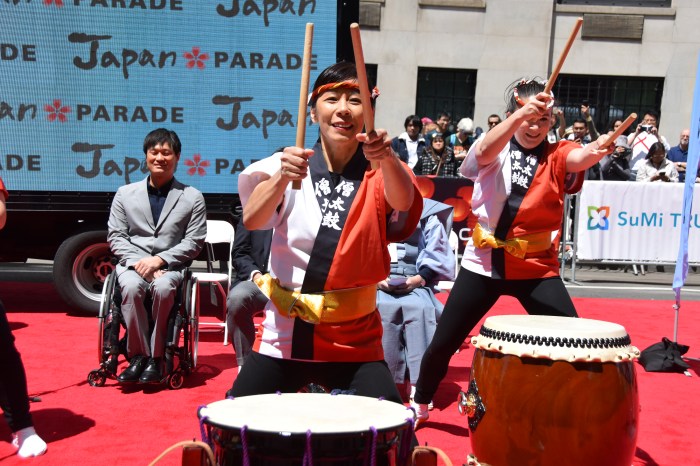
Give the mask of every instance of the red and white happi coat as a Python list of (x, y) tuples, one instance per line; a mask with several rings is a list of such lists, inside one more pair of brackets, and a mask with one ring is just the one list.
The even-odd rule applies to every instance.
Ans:
[(545, 142), (533, 149), (521, 148), (513, 138), (501, 151), (496, 159), (489, 165), (479, 166), (475, 157), (476, 143), (472, 146), (460, 169), (461, 174), (475, 182), (472, 197), (472, 211), (477, 217), (479, 223), (498, 238), (505, 240), (526, 235), (545, 232), (551, 233), (552, 245), (548, 250), (526, 254), (525, 258), (521, 259), (506, 253), (504, 249), (476, 248), (471, 240), (466, 245), (461, 264), (466, 269), (482, 275), (500, 279), (531, 279), (559, 276), (559, 265), (557, 257), (557, 238), (562, 222), (564, 191), (566, 172), (566, 159), (570, 151), (581, 146), (573, 142), (563, 140), (553, 144)]
[[(300, 190), (286, 189), (282, 203), (264, 228), (274, 228), (271, 249), (270, 272), (284, 288), (309, 293), (354, 288), (375, 284), (387, 277), (390, 270), (390, 259), (387, 244), (405, 239), (414, 231), (421, 214), (423, 202), (411, 171), (404, 165), (414, 182), (414, 200), (409, 212), (392, 213), (385, 200), (382, 170), (371, 170), (360, 146), (342, 174), (330, 174), (320, 147), (317, 142), (314, 156), (309, 159), (309, 175), (304, 179)], [(312, 324), (297, 318), (286, 317), (279, 313), (273, 303), (268, 301), (259, 353), (278, 358), (330, 362), (361, 362), (383, 360), (381, 319), (377, 311), (355, 320), (334, 324)], [(244, 206), (257, 184), (280, 169), (280, 152), (247, 167), (239, 176), (239, 192)]]

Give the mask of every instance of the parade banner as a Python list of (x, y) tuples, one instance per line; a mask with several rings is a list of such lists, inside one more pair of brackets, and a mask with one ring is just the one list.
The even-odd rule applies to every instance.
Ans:
[[(3, 0), (0, 4), (0, 175), (13, 190), (114, 192), (121, 185), (145, 178), (146, 170), (142, 145), (145, 134), (158, 127), (166, 127), (179, 133), (183, 148), (176, 177), (206, 193), (237, 193), (237, 175), (253, 161), (269, 156), (277, 147), (294, 144), (305, 29), (306, 22), (316, 24), (311, 67), (311, 83), (322, 69), (336, 61), (337, 1), (307, 0)], [(307, 130), (306, 145), (311, 148), (319, 133), (313, 125)]]
[[(620, 260), (642, 262), (659, 262), (670, 263), (675, 262), (678, 254), (680, 233), (683, 220), (682, 212), (684, 188), (681, 183), (643, 182), (586, 181), (578, 199), (579, 208), (576, 233), (577, 251), (577, 260)], [(688, 250), (690, 263), (700, 263), (700, 241), (690, 241)], [(700, 228), (700, 215), (697, 208), (689, 215), (689, 228), (694, 229)], [(697, 207), (700, 194), (696, 190), (694, 198)]]

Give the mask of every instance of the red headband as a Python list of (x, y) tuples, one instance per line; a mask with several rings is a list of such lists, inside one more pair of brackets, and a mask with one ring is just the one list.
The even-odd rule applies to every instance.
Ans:
[[(309, 97), (309, 103), (313, 102), (323, 93), (329, 90), (340, 89), (348, 89), (359, 90), (359, 86), (357, 82), (349, 80), (344, 81), (324, 84), (313, 90)], [(371, 94), (371, 99), (376, 99), (380, 94), (378, 88), (375, 86)]]

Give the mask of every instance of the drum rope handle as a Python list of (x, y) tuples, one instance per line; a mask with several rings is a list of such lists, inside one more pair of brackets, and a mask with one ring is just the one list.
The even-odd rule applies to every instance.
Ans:
[[(205, 423), (208, 418), (209, 417), (205, 415), (200, 417), (200, 434), (203, 442), (207, 443), (210, 447), (214, 447), (213, 446), (210, 441), (207, 429), (205, 426)], [(202, 405), (198, 408), (198, 412), (204, 407), (207, 405)]]
[(174, 444), (169, 447), (164, 451), (155, 459), (148, 466), (154, 466), (170, 452), (177, 448), (183, 447), (190, 447), (201, 448), (205, 453), (210, 465), (212, 466), (216, 466), (216, 461), (213, 453), (209, 445), (203, 442), (193, 441), (182, 441)]
[(250, 466), (250, 462), (248, 446), (247, 432), (248, 426), (244, 424), (241, 429), (241, 440), (243, 452), (243, 466)]
[(411, 442), (413, 435), (415, 431), (415, 421), (413, 417), (406, 418), (406, 420), (409, 427), (407, 432), (406, 432), (401, 440), (401, 443), (399, 451), (399, 464), (404, 464), (410, 456), (411, 448)]
[(376, 449), (378, 441), (378, 433), (376, 427), (372, 426), (370, 428), (372, 433), (372, 437), (371, 458), (371, 466), (376, 466)]
[(309, 428), (306, 432), (306, 438), (305, 451), (303, 459), (303, 466), (312, 466), (313, 464), (312, 441), (311, 443), (312, 433)]

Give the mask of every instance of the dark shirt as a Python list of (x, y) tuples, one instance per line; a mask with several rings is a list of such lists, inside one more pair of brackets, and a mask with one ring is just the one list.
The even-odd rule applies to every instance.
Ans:
[(150, 180), (147, 184), (148, 197), (154, 222), (157, 225), (166, 200), (173, 183), (174, 178), (160, 188), (151, 187)]
[[(678, 146), (674, 146), (668, 151), (667, 157), (670, 161), (674, 162), (687, 162), (688, 152), (688, 148), (684, 151)], [(679, 169), (679, 182), (685, 182), (685, 171), (681, 172)]]

